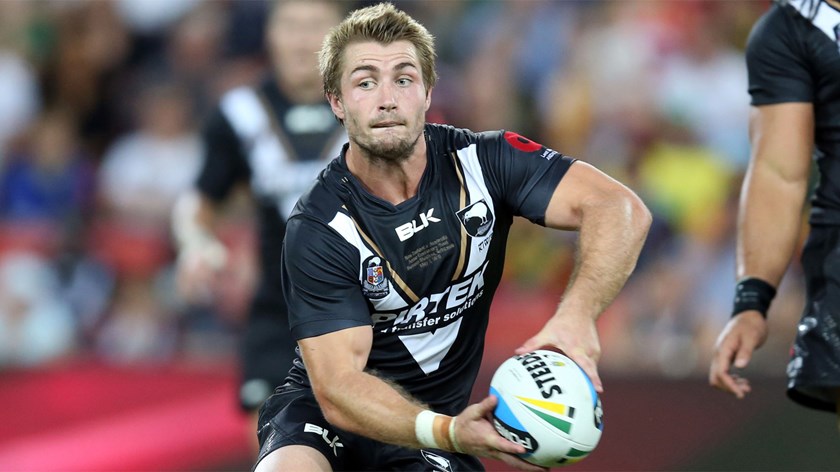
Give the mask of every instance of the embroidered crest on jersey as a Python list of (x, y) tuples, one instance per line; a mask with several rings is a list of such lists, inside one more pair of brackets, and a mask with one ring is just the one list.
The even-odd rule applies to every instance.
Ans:
[(364, 261), (363, 266), (365, 271), (364, 278), (362, 282), (362, 291), (365, 296), (372, 299), (381, 299), (388, 295), (389, 289), (388, 279), (385, 266), (380, 257), (374, 255), (369, 257)]
[(483, 237), (488, 234), (493, 225), (494, 217), (486, 202), (482, 199), (462, 209), (456, 213), (467, 233), (472, 237)]

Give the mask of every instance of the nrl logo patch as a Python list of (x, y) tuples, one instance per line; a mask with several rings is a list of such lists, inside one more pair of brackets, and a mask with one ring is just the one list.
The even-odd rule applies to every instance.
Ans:
[(370, 256), (363, 262), (364, 277), (362, 281), (362, 290), (365, 297), (372, 299), (382, 299), (390, 292), (387, 274), (387, 270), (380, 257), (376, 256)]
[(463, 226), (468, 234), (473, 237), (483, 237), (487, 235), (492, 227), (494, 221), (494, 217), (485, 201), (483, 199), (462, 209), (456, 213)]

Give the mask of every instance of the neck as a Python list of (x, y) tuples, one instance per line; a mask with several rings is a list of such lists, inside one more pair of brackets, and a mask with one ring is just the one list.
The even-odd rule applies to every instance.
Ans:
[(405, 159), (398, 161), (388, 160), (370, 155), (351, 141), (345, 157), (349, 170), (364, 187), (370, 193), (392, 204), (397, 205), (415, 196), (427, 164), (426, 145), (423, 134), (421, 134), (411, 155)]
[(840, 9), (840, 0), (826, 0), (827, 2), (828, 3), (838, 9)]

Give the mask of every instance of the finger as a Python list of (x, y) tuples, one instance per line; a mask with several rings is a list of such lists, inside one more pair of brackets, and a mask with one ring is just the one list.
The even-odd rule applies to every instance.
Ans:
[(520, 470), (526, 471), (537, 472), (543, 472), (548, 470), (548, 469), (532, 464), (523, 460), (516, 456), (508, 454), (498, 454), (495, 458), (503, 462), (510, 467)]
[[(710, 381), (711, 385), (719, 389), (733, 394), (739, 399), (744, 398), (745, 394), (750, 391), (749, 383), (744, 379), (730, 373), (728, 368), (724, 370), (721, 364), (720, 358), (716, 358), (713, 362), (710, 372)], [(723, 362), (728, 365), (729, 356), (723, 357)]]
[(727, 340), (725, 340), (718, 346), (717, 351), (712, 360), (710, 371), (710, 379), (716, 379), (724, 375), (728, 375), (735, 352), (736, 346), (734, 346)]
[(499, 400), (493, 395), (489, 395), (480, 402), (476, 404), (477, 408), (475, 418), (487, 417), (494, 411), (497, 404)]
[(742, 369), (746, 367), (749, 363), (755, 347), (753, 343), (749, 342), (742, 342), (739, 348), (735, 357), (734, 366), (737, 368)]
[(578, 359), (574, 359), (589, 378), (598, 393), (603, 393), (603, 385), (598, 372), (596, 363), (589, 356), (583, 356)]

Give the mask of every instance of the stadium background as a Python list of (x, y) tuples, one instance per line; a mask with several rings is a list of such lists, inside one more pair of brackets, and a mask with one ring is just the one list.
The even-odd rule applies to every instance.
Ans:
[[(206, 306), (187, 306), (177, 298), (172, 277), (173, 251), (167, 222), (174, 197), (192, 182), (202, 150), (196, 133), (203, 116), (223, 91), (258, 78), (266, 65), (262, 40), (266, 3), (258, 0), (79, 0), (33, 1), (0, 1), (0, 419), (0, 470), (248, 470), (250, 453), (234, 398), (236, 336), (254, 280), (253, 229), (244, 194), (231, 203), (219, 228), (234, 257)], [(476, 130), (507, 128), (596, 165), (636, 189), (654, 213), (655, 222), (638, 267), (622, 294), (600, 320), (606, 430), (598, 452), (568, 470), (838, 470), (840, 463), (834, 419), (790, 404), (784, 398), (784, 369), (802, 300), (801, 272), (795, 260), (771, 312), (771, 338), (747, 371), (757, 384), (750, 399), (739, 402), (707, 387), (705, 377), (714, 339), (729, 315), (734, 273), (734, 219), (738, 186), (748, 161), (746, 77), (742, 51), (750, 26), (767, 7), (768, 1), (437, 1), (395, 1), (427, 26), (438, 40), (440, 78), (429, 117)], [(485, 359), (475, 396), (485, 393), (491, 370), (550, 315), (571, 269), (573, 236), (518, 223), (511, 238), (506, 272), (493, 309)], [(345, 2), (348, 8), (371, 2)]]

